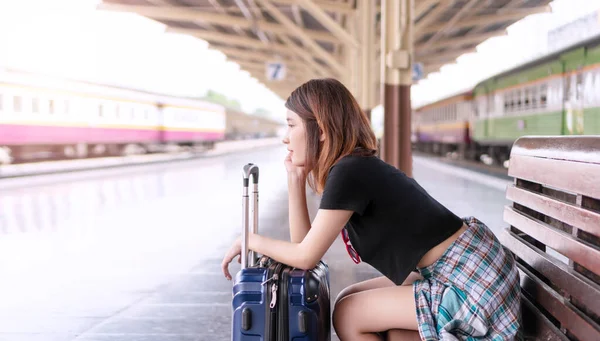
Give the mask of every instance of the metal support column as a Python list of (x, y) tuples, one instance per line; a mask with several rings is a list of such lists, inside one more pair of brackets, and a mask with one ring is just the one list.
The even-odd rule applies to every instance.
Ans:
[[(344, 79), (343, 82), (351, 93), (356, 97), (358, 97), (358, 91), (361, 89), (357, 86), (359, 81), (358, 78), (359, 76), (357, 70), (359, 65), (358, 54), (358, 49), (355, 48), (347, 44), (345, 44), (340, 47), (342, 49), (344, 58), (344, 63), (348, 71), (346, 75), (343, 75)], [(352, 37), (356, 37), (357, 27), (356, 16), (348, 16), (348, 19), (345, 23), (345, 28)]]
[(375, 58), (375, 2), (371, 0), (359, 0), (357, 3), (360, 23), (359, 27), (360, 31), (360, 42), (361, 46), (360, 55), (359, 86), (360, 90), (359, 93), (360, 95), (359, 102), (362, 108), (365, 112), (370, 121), (370, 116), (371, 110), (374, 105), (373, 100), (375, 90), (373, 87), (373, 82), (374, 78), (371, 67)]
[(411, 113), (410, 90), (412, 82), (413, 36), (413, 24), (414, 0), (382, 0), (382, 10), (381, 59), (382, 101), (384, 108), (384, 133), (382, 151), (383, 160), (405, 172), (408, 176), (412, 176), (411, 129)]

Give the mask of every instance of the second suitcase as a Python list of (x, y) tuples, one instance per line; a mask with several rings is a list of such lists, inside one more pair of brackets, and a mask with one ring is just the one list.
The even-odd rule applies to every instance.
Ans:
[(248, 256), (246, 241), (249, 225), (249, 202), (248, 190), (249, 178), (253, 175), (254, 191), (254, 233), (257, 233), (258, 169), (256, 165), (249, 164), (244, 167), (244, 183), (242, 255), (242, 268), (237, 274), (234, 280), (233, 291), (232, 341), (289, 341), (293, 340), (318, 341), (331, 341), (330, 284), (328, 266), (321, 260), (316, 267), (307, 271), (293, 268), (264, 256), (257, 260), (251, 252)]

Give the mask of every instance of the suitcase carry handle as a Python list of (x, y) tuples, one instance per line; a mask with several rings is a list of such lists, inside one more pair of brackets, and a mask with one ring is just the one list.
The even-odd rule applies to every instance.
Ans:
[(250, 266), (254, 266), (256, 263), (256, 259), (254, 251), (248, 252), (249, 215), (249, 195), (248, 190), (250, 176), (252, 176), (253, 182), (253, 233), (258, 233), (258, 191), (259, 167), (252, 163), (248, 163), (243, 168), (243, 196), (242, 205), (243, 209), (242, 228), (242, 238), (241, 243), (242, 247), (241, 256), (241, 268), (244, 269)]

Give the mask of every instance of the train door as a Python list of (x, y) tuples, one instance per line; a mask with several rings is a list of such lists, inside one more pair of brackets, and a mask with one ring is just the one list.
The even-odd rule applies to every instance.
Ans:
[(584, 115), (583, 110), (584, 106), (583, 85), (583, 74), (580, 69), (579, 72), (574, 72), (566, 75), (564, 81), (565, 86), (564, 101), (564, 110), (563, 135), (580, 135), (584, 133), (584, 121), (583, 123)]

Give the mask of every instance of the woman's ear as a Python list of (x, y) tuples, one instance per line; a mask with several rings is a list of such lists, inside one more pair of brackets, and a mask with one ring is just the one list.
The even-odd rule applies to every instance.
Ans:
[(323, 131), (321, 130), (323, 129), (319, 129), (320, 133), (319, 139), (320, 141), (321, 142), (325, 141), (325, 135)]

